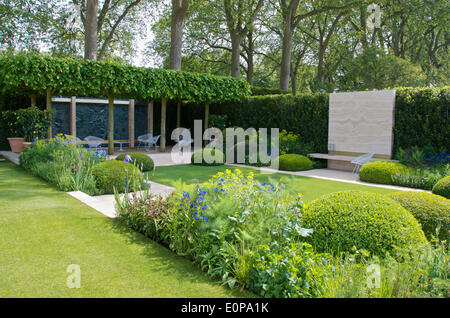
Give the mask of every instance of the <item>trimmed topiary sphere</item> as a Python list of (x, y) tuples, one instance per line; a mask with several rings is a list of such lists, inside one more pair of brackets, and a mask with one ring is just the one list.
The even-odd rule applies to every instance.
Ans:
[(393, 184), (392, 177), (395, 173), (403, 171), (408, 169), (406, 166), (400, 163), (385, 161), (377, 161), (373, 162), (369, 162), (362, 166), (359, 172), (359, 176), (361, 181), (383, 184), (391, 185)]
[(450, 199), (450, 175), (439, 180), (434, 186), (432, 190), (432, 191), (434, 194), (442, 196), (448, 199)]
[(427, 242), (420, 225), (413, 215), (396, 202), (383, 195), (368, 192), (352, 191), (345, 191), (330, 194), (322, 197), (305, 206), (305, 210), (302, 219), (306, 228), (312, 228), (314, 232), (307, 238), (317, 250), (323, 252), (339, 253), (351, 251), (353, 247), (366, 250), (376, 255), (383, 255), (387, 252), (392, 252), (395, 246), (403, 247), (423, 244)]
[(114, 193), (114, 187), (119, 192), (132, 191), (139, 190), (142, 185), (144, 177), (142, 173), (138, 168), (131, 164), (123, 161), (114, 160), (110, 160), (98, 164), (93, 167), (92, 173), (96, 181), (96, 186), (106, 194), (110, 194)]
[(290, 171), (300, 171), (309, 170), (313, 168), (313, 164), (311, 160), (308, 158), (302, 155), (294, 154), (286, 154), (278, 157), (279, 163), (279, 170)]
[(407, 210), (411, 212), (421, 225), (424, 232), (427, 238), (430, 240), (432, 235), (436, 236), (436, 229), (441, 222), (441, 228), (439, 234), (439, 239), (448, 241), (450, 220), (450, 200), (447, 199), (440, 196), (424, 192), (406, 191), (401, 191), (389, 194), (389, 197), (395, 200)]
[[(194, 153), (191, 157), (191, 163), (194, 165), (213, 166), (217, 166), (224, 165), (225, 161), (225, 155), (219, 150), (212, 148), (203, 148), (203, 149), (195, 151)], [(194, 162), (194, 160), (196, 156), (201, 156), (202, 161), (201, 162)], [(214, 161), (211, 163), (207, 162), (205, 158), (209, 158)]]
[(144, 172), (153, 170), (154, 166), (154, 163), (152, 159), (147, 155), (143, 153), (123, 153), (116, 158), (116, 160), (123, 161), (125, 160), (126, 154), (130, 156), (132, 160), (132, 164), (134, 164), (140, 169)]

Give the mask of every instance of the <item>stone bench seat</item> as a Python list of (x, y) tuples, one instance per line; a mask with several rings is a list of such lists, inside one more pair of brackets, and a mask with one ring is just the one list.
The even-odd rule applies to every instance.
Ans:
[[(329, 170), (330, 169), (345, 171), (353, 171), (355, 166), (350, 162), (359, 157), (359, 156), (342, 155), (336, 154), (330, 154), (312, 153), (307, 156), (314, 159), (322, 159), (327, 160)], [(370, 161), (387, 161), (398, 162), (397, 160), (393, 160), (373, 157)]]

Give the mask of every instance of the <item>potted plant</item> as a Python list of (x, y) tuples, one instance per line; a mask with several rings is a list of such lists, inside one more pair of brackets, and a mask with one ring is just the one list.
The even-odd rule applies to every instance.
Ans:
[(18, 123), (18, 116), (16, 111), (8, 110), (1, 113), (2, 120), (5, 124), (7, 131), (7, 139), (10, 145), (11, 151), (16, 153), (20, 153), (25, 149), (23, 144), (24, 140), (24, 132)]
[(50, 111), (45, 110), (41, 110), (37, 107), (33, 106), (28, 108), (15, 111), (6, 111), (2, 113), (2, 120), (6, 123), (8, 130), (8, 136), (13, 136), (7, 138), (9, 142), (12, 151), (18, 153), (22, 152), (25, 148), (30, 145), (38, 139), (44, 138), (50, 124), (51, 126)]

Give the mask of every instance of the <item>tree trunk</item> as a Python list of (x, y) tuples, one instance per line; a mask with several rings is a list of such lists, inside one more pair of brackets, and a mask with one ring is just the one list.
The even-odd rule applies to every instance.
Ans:
[(231, 73), (232, 77), (240, 78), (240, 58), (241, 48), (242, 36), (236, 32), (233, 32), (235, 33), (231, 35), (232, 47), (232, 58)]
[(253, 82), (254, 66), (254, 47), (253, 36), (252, 32), (249, 32), (247, 36), (248, 40), (247, 60), (248, 67), (247, 68), (247, 81), (251, 86)]
[(160, 141), (160, 151), (163, 152), (165, 151), (166, 147), (166, 113), (167, 103), (167, 99), (163, 97), (161, 100), (161, 122)]
[(189, 0), (172, 0), (172, 10), (171, 33), (171, 42), (169, 64), (170, 62), (169, 68), (176, 70), (181, 70), (182, 52), (183, 30), (183, 23), (186, 12), (189, 4)]
[[(46, 92), (46, 110), (52, 111), (52, 91), (49, 89), (47, 89)], [(48, 139), (51, 139), (52, 137), (52, 127), (53, 119), (52, 121), (52, 116), (50, 113), (50, 117), (51, 123), (49, 126), (47, 134)]]
[(293, 96), (296, 96), (297, 92), (296, 81), (297, 83), (297, 70), (295, 70), (291, 62), (290, 76), (291, 80), (292, 92)]
[(35, 94), (31, 94), (30, 96), (30, 100), (31, 106), (36, 106), (37, 104), (37, 99)]
[(97, 58), (98, 42), (97, 44), (98, 36), (98, 31), (97, 27), (98, 19), (98, 0), (87, 0), (86, 10), (85, 29), (85, 56), (84, 56), (86, 60), (96, 60)]
[(284, 35), (282, 41), (282, 57), (280, 73), (280, 89), (285, 91), (289, 91), (290, 72), (291, 58), (291, 49), (292, 45), (293, 31), (288, 24), (285, 29)]
[(111, 155), (114, 153), (114, 98), (110, 97), (108, 97), (108, 154)]

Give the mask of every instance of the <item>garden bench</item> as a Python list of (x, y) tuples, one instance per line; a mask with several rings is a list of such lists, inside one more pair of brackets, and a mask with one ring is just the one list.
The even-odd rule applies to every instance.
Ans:
[[(327, 160), (327, 165), (329, 169), (354, 172), (355, 168), (355, 164), (352, 164), (352, 160), (353, 161), (363, 154), (345, 155), (334, 154), (330, 154), (312, 153), (307, 156), (314, 159), (320, 159)], [(387, 159), (373, 157), (368, 161), (388, 161), (397, 162), (399, 161)]]

